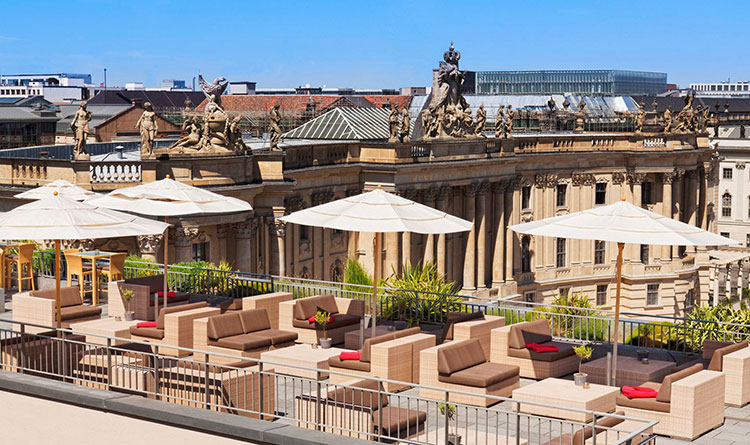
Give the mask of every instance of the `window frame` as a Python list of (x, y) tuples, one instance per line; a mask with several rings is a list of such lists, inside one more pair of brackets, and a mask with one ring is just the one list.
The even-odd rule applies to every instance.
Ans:
[(594, 265), (602, 265), (606, 263), (606, 242), (599, 240), (594, 240)]
[(722, 168), (722, 179), (727, 180), (732, 180), (733, 178), (733, 170), (730, 166), (730, 168)]
[(650, 255), (650, 250), (649, 245), (645, 244), (641, 244), (640, 247), (640, 262), (645, 265), (649, 265)]
[[(660, 287), (659, 283), (647, 283), (646, 293), (647, 291), (646, 300), (646, 307), (654, 307), (659, 306), (660, 297), (659, 293)], [(653, 296), (652, 291), (653, 286), (655, 288), (655, 292), (656, 302), (650, 302), (650, 298)]]
[(556, 184), (556, 207), (560, 208), (561, 207), (567, 207), (567, 184)]
[(567, 239), (563, 238), (556, 238), (555, 245), (555, 264), (558, 269), (567, 267)]
[[(596, 306), (608, 306), (608, 302), (609, 294), (608, 296), (609, 288), (609, 284), (597, 284), (596, 287), (596, 292), (595, 296), (596, 300)], [(603, 292), (604, 301), (600, 303), (600, 297)], [(602, 290), (603, 287), (603, 291)]]
[(721, 208), (721, 213), (722, 217), (727, 217), (731, 218), (732, 214), (732, 194), (727, 191), (722, 195)]
[(530, 210), (532, 206), (531, 197), (531, 186), (523, 186), (521, 189), (521, 210)]
[[(594, 201), (595, 205), (606, 205), (607, 199), (607, 183), (601, 182), (599, 182), (595, 184), (595, 192)], [(599, 197), (600, 192), (601, 194), (602, 192), (603, 196), (602, 202), (600, 202)], [(602, 187), (602, 190), (599, 190), (600, 186)]]

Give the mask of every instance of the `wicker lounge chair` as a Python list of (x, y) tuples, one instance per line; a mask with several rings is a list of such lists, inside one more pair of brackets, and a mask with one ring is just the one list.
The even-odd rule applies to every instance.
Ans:
[(298, 299), (293, 301), (284, 301), (279, 304), (279, 329), (296, 332), (300, 343), (316, 344), (323, 335), (322, 330), (317, 328), (316, 323), (311, 323), (307, 320), (316, 314), (319, 309), (334, 315), (335, 321), (327, 326), (326, 332), (328, 337), (332, 339), (334, 344), (343, 343), (345, 333), (359, 328), (360, 321), (364, 313), (364, 301), (345, 298), (335, 298), (332, 294)]
[(194, 320), (220, 314), (220, 309), (207, 306), (206, 301), (161, 309), (155, 327), (142, 327), (132, 326), (129, 330), (131, 339), (150, 342), (158, 345), (158, 353), (180, 357), (187, 356), (191, 352), (182, 349), (170, 348), (169, 346), (184, 348), (193, 348), (194, 332), (193, 334)]
[[(34, 333), (44, 332), (56, 327), (56, 316), (55, 289), (48, 289), (17, 294), (13, 296), (12, 301), (13, 308), (12, 315), (14, 321), (32, 323), (50, 327), (46, 328), (28, 326), (25, 332)], [(81, 303), (80, 292), (78, 286), (73, 287), (65, 287), (60, 289), (61, 309), (61, 327), (68, 328), (73, 323), (101, 318), (102, 308)]]

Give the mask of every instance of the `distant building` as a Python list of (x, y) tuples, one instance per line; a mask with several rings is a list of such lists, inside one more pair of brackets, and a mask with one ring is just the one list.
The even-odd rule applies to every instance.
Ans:
[(167, 91), (180, 90), (184, 90), (189, 89), (186, 84), (186, 80), (169, 79), (165, 79), (161, 81), (161, 89)]
[(694, 91), (697, 97), (715, 97), (719, 98), (738, 97), (750, 97), (750, 82), (746, 81), (736, 82), (730, 82), (711, 83), (690, 83), (690, 89)]
[(125, 90), (128, 91), (132, 91), (145, 90), (143, 82), (126, 82), (125, 85)]
[(91, 74), (58, 73), (56, 74), (18, 74), (0, 75), (0, 97), (12, 97), (19, 98), (35, 96), (40, 96), (53, 103), (78, 101), (87, 99), (90, 95), (91, 81)]
[(54, 143), (55, 135), (55, 126), (58, 119), (55, 109), (50, 102), (37, 97), (27, 98), (7, 98), (0, 98), (0, 149), (17, 148), (38, 145), (48, 145)]
[(187, 100), (191, 104), (191, 108), (202, 102), (205, 98), (204, 92), (184, 91), (159, 91), (137, 90), (132, 91), (110, 90), (101, 91), (95, 96), (89, 100), (89, 104), (116, 105), (131, 105), (135, 99), (143, 103), (150, 102), (157, 112), (166, 110), (185, 109)]
[(404, 87), (400, 90), (402, 95), (411, 96), (426, 96), (428, 93), (428, 88), (426, 87)]
[(254, 95), (256, 88), (256, 82), (242, 81), (236, 81), (232, 82), (229, 82), (229, 95)]
[(615, 70), (541, 70), (537, 71), (476, 71), (476, 94), (570, 94), (593, 95), (614, 95), (657, 94), (667, 91), (667, 73)]

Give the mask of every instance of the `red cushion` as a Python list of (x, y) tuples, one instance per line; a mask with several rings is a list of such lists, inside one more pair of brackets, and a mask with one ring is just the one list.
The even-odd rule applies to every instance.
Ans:
[(341, 360), (360, 360), (361, 352), (341, 352), (339, 358)]
[[(172, 298), (176, 296), (175, 292), (173, 291), (168, 291), (167, 294), (167, 298)], [(158, 297), (162, 297), (164, 296), (164, 292), (162, 291), (158, 291), (157, 293)]]
[(312, 316), (310, 317), (309, 317), (307, 321), (310, 323), (314, 323), (315, 321), (316, 316)]
[(559, 348), (553, 345), (542, 345), (534, 343), (530, 344), (526, 344), (526, 348), (538, 353), (551, 352), (559, 352)]
[(658, 393), (655, 389), (646, 387), (622, 386), (622, 394), (630, 399), (637, 398), (655, 398)]
[(155, 327), (157, 326), (157, 322), (155, 321), (146, 321), (144, 322), (138, 322), (136, 325), (137, 328), (142, 328)]

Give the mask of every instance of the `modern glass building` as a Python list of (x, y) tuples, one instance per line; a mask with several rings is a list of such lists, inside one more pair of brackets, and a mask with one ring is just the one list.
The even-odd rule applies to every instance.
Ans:
[(666, 91), (667, 73), (615, 70), (542, 70), (538, 71), (476, 71), (476, 94), (543, 94), (618, 95), (649, 95), (658, 94)]

